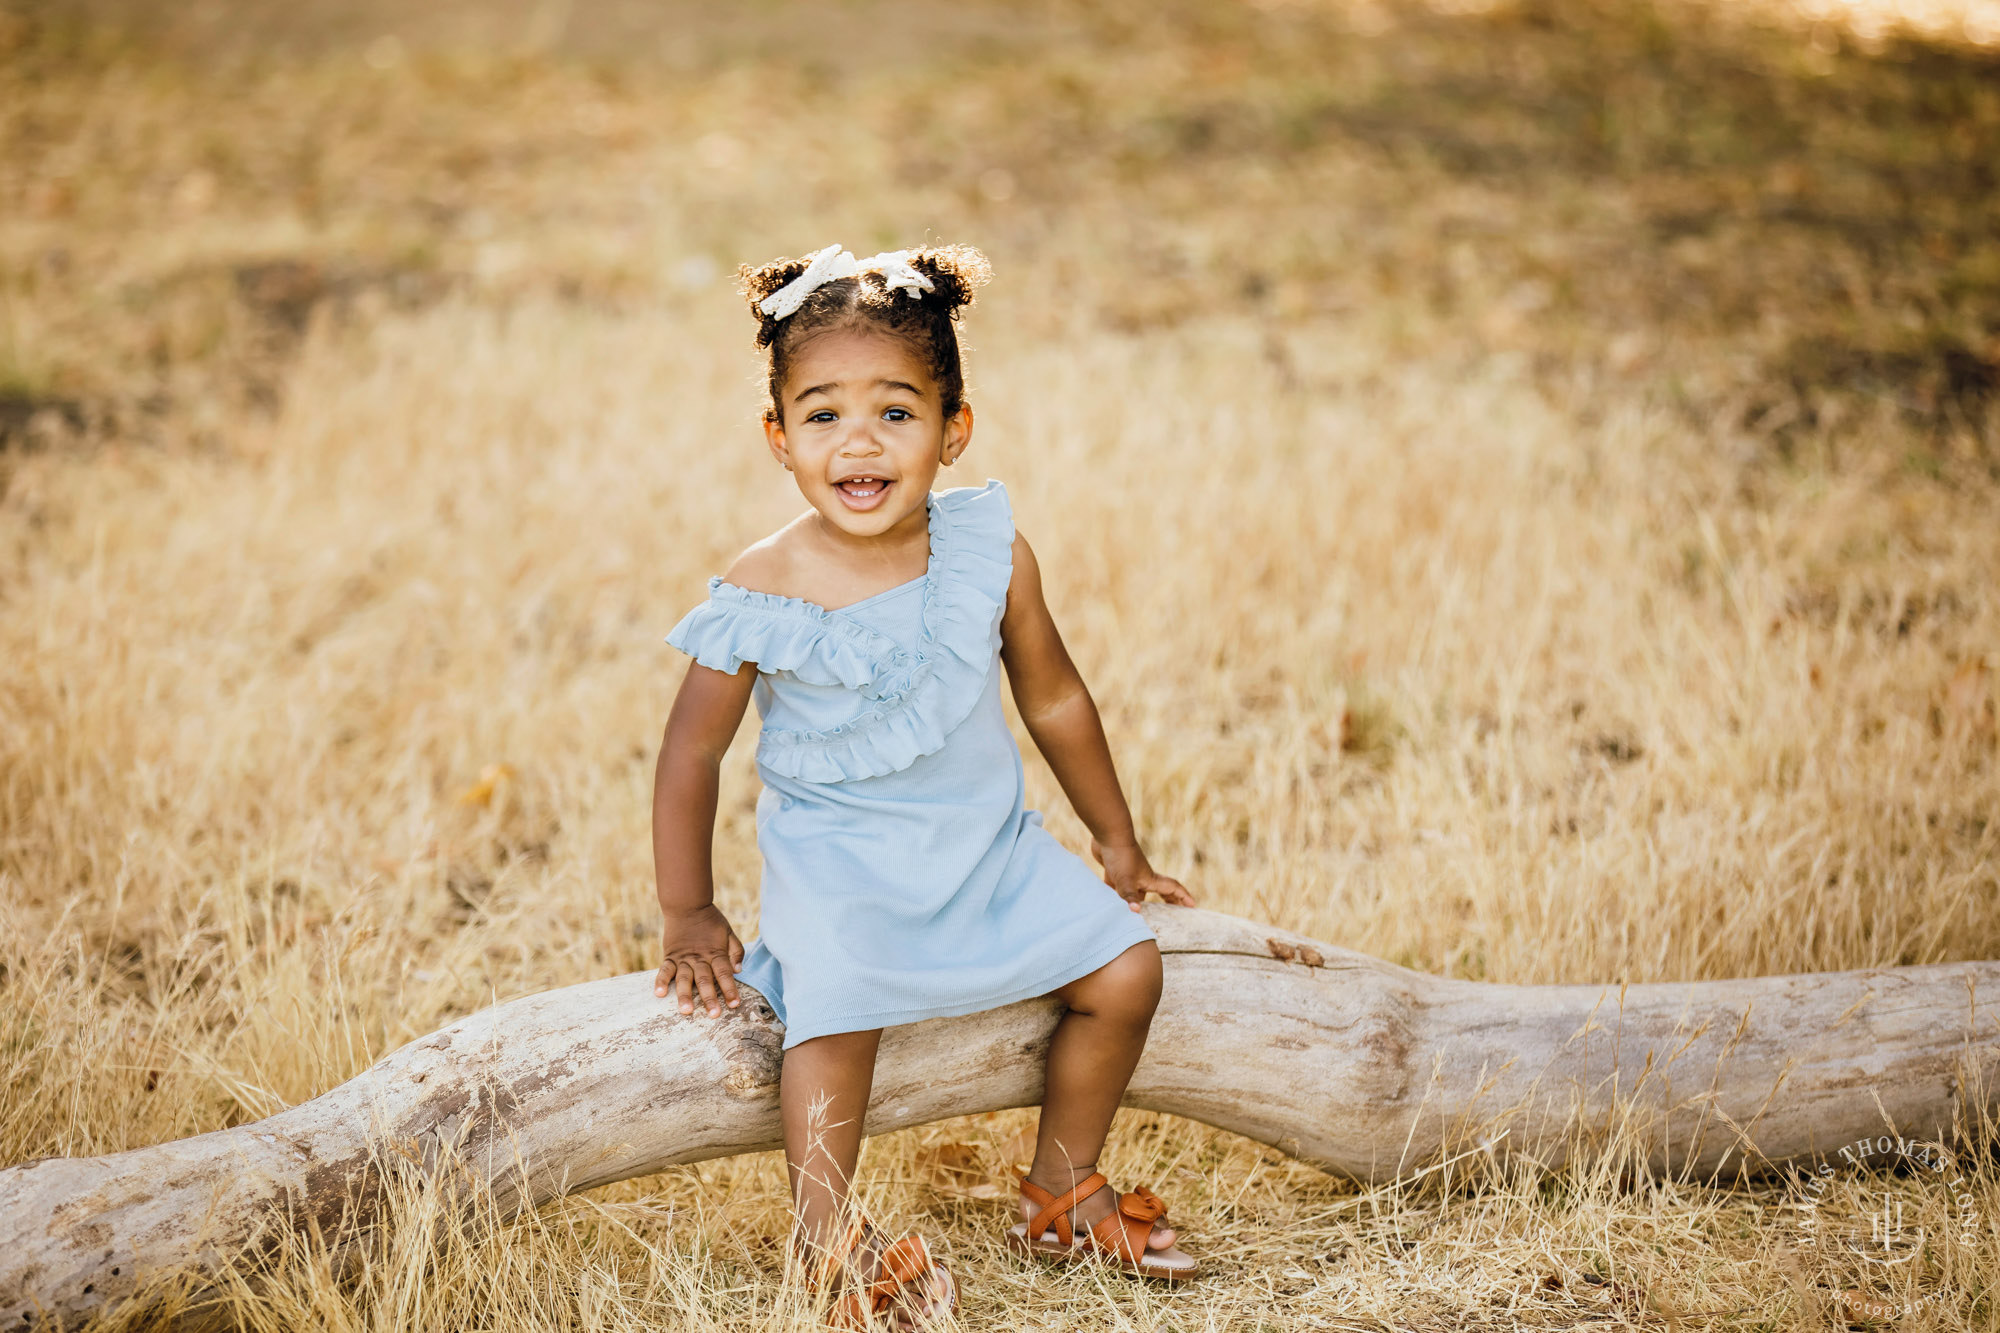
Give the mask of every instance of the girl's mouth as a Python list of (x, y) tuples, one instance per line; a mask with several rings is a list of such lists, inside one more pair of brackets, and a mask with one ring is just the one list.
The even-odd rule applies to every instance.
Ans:
[(857, 511), (871, 510), (881, 503), (889, 488), (894, 484), (893, 480), (869, 476), (848, 477), (833, 484), (834, 488), (848, 508)]

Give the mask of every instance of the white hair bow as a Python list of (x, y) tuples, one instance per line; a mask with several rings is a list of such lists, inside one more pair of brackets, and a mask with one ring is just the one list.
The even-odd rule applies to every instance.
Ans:
[(758, 310), (776, 320), (791, 316), (814, 290), (828, 282), (872, 271), (882, 273), (888, 290), (903, 289), (915, 297), (918, 291), (934, 291), (934, 283), (910, 264), (908, 250), (884, 252), (860, 261), (840, 245), (833, 244), (812, 255), (803, 273), (758, 303)]

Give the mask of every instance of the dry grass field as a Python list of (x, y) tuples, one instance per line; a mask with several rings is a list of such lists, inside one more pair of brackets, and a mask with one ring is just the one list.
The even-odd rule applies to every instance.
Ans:
[[(2000, 51), (1990, 5), (1901, 34), (1867, 4), (1800, 13), (1593, 0), (669, 6), (595, 4), (146, 6), (100, 1), (0, 9), (0, 1161), (119, 1150), (257, 1118), (328, 1088), (407, 1040), (496, 999), (652, 965), (656, 924), (647, 831), (653, 752), (684, 662), (661, 638), (731, 555), (802, 505), (755, 431), (759, 372), (733, 266), (840, 241), (859, 252), (934, 238), (982, 245), (997, 277), (966, 325), (978, 436), (952, 483), (1004, 477), (1106, 724), (1152, 859), (1214, 906), (1446, 975), (1518, 982), (1684, 980), (2000, 956)], [(871, 1139), (863, 1197), (893, 1225), (922, 1227), (961, 1278), (966, 1330), (1838, 1327), (1825, 1296), (1866, 1276), (1797, 1246), (1782, 1180), (1713, 1188), (1598, 1169), (1495, 1169), (1363, 1193), (1247, 1141), (1157, 1115), (1123, 1112), (1106, 1162), (1116, 1182), (1152, 1181), (1217, 1277), (1182, 1293), (1019, 1269), (999, 1244), (1012, 1205), (943, 1168), (972, 1159), (999, 1181), (1033, 1113), (1015, 1111)], [(235, 1312), (251, 1329), (693, 1329), (781, 1323), (787, 1199), (777, 1153), (674, 1170), (459, 1235), (414, 1191), (357, 1282), (307, 1244), (236, 1276)], [(1936, 1250), (1882, 1295), (1934, 1294), (1908, 1328), (2000, 1325), (2000, 1167), (1978, 1161), (1979, 1244)], [(718, 899), (746, 938), (756, 922), (749, 732), (729, 759), (718, 831)], [(1030, 746), (1030, 801), (1078, 849), (1082, 831)], [(1892, 1194), (1942, 1230), (1942, 1197), (1904, 1178), (1843, 1182)]]

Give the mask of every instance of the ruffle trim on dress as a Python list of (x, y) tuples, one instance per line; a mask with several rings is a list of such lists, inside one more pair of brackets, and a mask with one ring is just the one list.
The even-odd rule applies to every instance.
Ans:
[(666, 637), (668, 643), (693, 657), (702, 666), (733, 675), (748, 661), (766, 672), (788, 671), (803, 683), (866, 690), (900, 650), (894, 641), (852, 620), (839, 617), (803, 600), (747, 590), (715, 576), (708, 581), (709, 599), (689, 612)]
[(1013, 519), (1004, 486), (996, 479), (979, 486), (932, 493), (929, 530), (930, 558), (922, 590), (920, 642), (914, 654), (861, 624), (802, 599), (752, 592), (711, 578), (711, 601), (689, 613), (667, 639), (711, 668), (732, 672), (754, 659), (764, 671), (788, 671), (801, 682), (857, 687), (870, 704), (853, 718), (828, 729), (766, 729), (760, 738), (756, 759), (776, 774), (816, 783), (888, 775), (939, 749), (978, 703), (996, 658), (997, 634), (1012, 574)]

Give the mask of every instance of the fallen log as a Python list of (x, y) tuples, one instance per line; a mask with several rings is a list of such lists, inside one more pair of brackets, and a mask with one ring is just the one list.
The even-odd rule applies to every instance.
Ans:
[[(1878, 1133), (1945, 1140), (1995, 1109), (1994, 1062), (2000, 1046), (2000, 961), (1680, 984), (1513, 986), (1442, 979), (1228, 915), (1156, 904), (1145, 909), (1167, 959), (1164, 998), (1124, 1104), (1202, 1120), (1360, 1182), (1385, 1182), (1461, 1149), (1533, 1156), (1550, 1167), (1615, 1146), (1655, 1170), (1701, 1178), (1766, 1171)], [(469, 1162), (504, 1213), (669, 1166), (781, 1146), (777, 1096), (782, 1029), (755, 991), (718, 1021), (654, 999), (649, 971), (520, 998), (474, 1014), (397, 1051), (345, 1085), (257, 1123), (100, 1158), (35, 1160), (0, 1172), (0, 1331), (77, 1321), (174, 1272), (210, 1273), (286, 1228), (364, 1224), (380, 1198), (385, 1144), (408, 1160)], [(1039, 1000), (886, 1030), (866, 1126), (874, 1134), (953, 1116), (1036, 1104), (1056, 1002)]]

